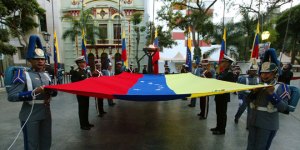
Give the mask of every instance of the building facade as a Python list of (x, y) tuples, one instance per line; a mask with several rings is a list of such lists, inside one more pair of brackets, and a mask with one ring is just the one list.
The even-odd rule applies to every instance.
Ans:
[[(127, 55), (128, 62), (136, 67), (136, 61), (134, 58), (136, 55), (136, 37), (137, 35), (134, 30), (134, 26), (130, 20), (130, 19), (133, 14), (138, 12), (142, 14), (142, 21), (138, 26), (145, 26), (149, 17), (147, 13), (147, 0), (84, 0), (83, 2), (79, 0), (68, 0), (64, 1), (61, 1), (61, 16), (70, 16), (76, 20), (80, 20), (81, 12), (88, 10), (91, 12), (89, 16), (92, 21), (87, 24), (92, 25), (101, 33), (94, 36), (95, 40), (91, 42), (88, 38), (86, 46), (89, 61), (94, 61), (93, 63), (89, 62), (92, 67), (94, 62), (101, 62), (103, 67), (107, 67), (108, 60), (114, 65), (117, 61), (121, 60), (122, 46), (122, 32), (125, 31), (125, 35)], [(67, 72), (72, 64), (74, 66), (74, 59), (82, 54), (82, 35), (78, 35), (75, 39), (75, 41), (71, 41), (70, 38), (60, 41), (63, 44), (62, 57)], [(140, 51), (138, 57), (141, 58), (144, 54), (142, 50), (146, 43), (146, 32), (141, 32), (140, 41), (138, 50)], [(72, 28), (74, 24), (74, 20), (67, 18), (62, 19), (62, 30), (66, 31)], [(148, 61), (144, 60), (141, 63)]]

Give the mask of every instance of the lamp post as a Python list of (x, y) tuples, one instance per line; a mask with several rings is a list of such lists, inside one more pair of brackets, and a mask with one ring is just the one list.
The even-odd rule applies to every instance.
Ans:
[(149, 47), (143, 48), (143, 50), (148, 57), (148, 72), (149, 74), (153, 73), (153, 64), (152, 59), (155, 54), (155, 53), (159, 52), (159, 48), (152, 45), (149, 45)]
[(52, 35), (47, 32), (43, 32), (42, 35), (43, 33), (43, 37), (46, 42), (45, 50), (47, 55), (47, 60), (50, 65), (51, 48), (49, 44), (49, 41), (51, 36)]

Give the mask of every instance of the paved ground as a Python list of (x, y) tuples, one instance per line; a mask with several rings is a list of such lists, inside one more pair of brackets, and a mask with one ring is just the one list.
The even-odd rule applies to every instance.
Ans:
[[(247, 144), (247, 137), (248, 133), (245, 129), (245, 122), (246, 114), (243, 115), (238, 125), (234, 124), (233, 117), (238, 107), (238, 103), (235, 95), (229, 104), (228, 113), (227, 131), (225, 135), (219, 136), (212, 135), (209, 129), (215, 126), (216, 118), (214, 101), (210, 100), (210, 112), (207, 120), (199, 120), (196, 115), (199, 111), (199, 107), (193, 108), (187, 107), (189, 101), (180, 100), (161, 102), (134, 102), (118, 100), (116, 107), (108, 107), (105, 101), (105, 108), (109, 114), (102, 118), (97, 117), (93, 97), (90, 101), (90, 122), (96, 126), (89, 131), (84, 131), (80, 130), (77, 110), (77, 102), (74, 95), (63, 93), (59, 93), (58, 97), (54, 98), (52, 102), (53, 131), (52, 150), (94, 150), (98, 149), (105, 150), (222, 150), (238, 150), (245, 149)], [(7, 149), (20, 129), (18, 115), (22, 103), (13, 103), (7, 101), (5, 92), (0, 92), (0, 149)], [(280, 129), (271, 146), (271, 150), (299, 150), (300, 132), (300, 111), (298, 106), (297, 111), (290, 115), (280, 115)], [(12, 149), (17, 150), (23, 149), (22, 133)]]

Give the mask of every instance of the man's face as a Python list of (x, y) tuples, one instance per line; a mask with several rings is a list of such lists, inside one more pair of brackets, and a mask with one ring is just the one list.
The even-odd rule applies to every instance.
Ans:
[(86, 66), (86, 62), (79, 62), (78, 65), (79, 68), (84, 69)]
[(34, 58), (36, 59), (31, 59), (30, 62), (32, 66), (33, 69), (38, 70), (40, 71), (45, 69), (45, 62), (46, 62), (44, 58)]
[(96, 69), (99, 70), (101, 70), (101, 65), (96, 65)]
[(208, 65), (207, 64), (203, 64), (202, 67), (203, 69), (207, 69), (208, 67)]
[(262, 72), (260, 76), (262, 81), (266, 83), (271, 82), (274, 78), (275, 76), (273, 72), (264, 72), (263, 74)]
[(112, 66), (108, 66), (108, 70), (112, 70)]
[(231, 63), (227, 61), (222, 61), (220, 65), (221, 68), (225, 69), (229, 68)]
[(285, 70), (288, 70), (289, 66), (287, 64), (283, 66), (284, 71)]
[(255, 76), (257, 72), (256, 70), (249, 70), (248, 73), (250, 76)]

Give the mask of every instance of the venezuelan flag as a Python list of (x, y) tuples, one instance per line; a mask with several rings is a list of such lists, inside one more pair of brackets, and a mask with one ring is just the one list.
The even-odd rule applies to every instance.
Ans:
[(126, 46), (126, 42), (125, 38), (126, 38), (125, 34), (125, 30), (123, 30), (122, 35), (122, 53), (121, 58), (124, 64), (124, 67), (125, 65), (127, 69), (128, 67), (128, 62), (127, 55)]
[(259, 53), (259, 23), (257, 23), (257, 27), (255, 37), (253, 44), (253, 46), (251, 55), (251, 59), (253, 62), (253, 64), (256, 64), (256, 60), (258, 59)]
[(141, 101), (162, 101), (179, 99), (189, 97), (193, 98), (197, 97), (241, 91), (252, 89), (266, 87), (263, 85), (247, 85), (213, 79), (205, 78), (200, 78), (190, 73), (162, 75), (162, 74), (157, 75), (149, 74), (134, 74), (123, 72), (122, 74), (114, 76), (105, 76), (100, 78), (94, 77), (81, 81), (67, 84), (55, 85), (46, 86), (45, 88), (57, 90), (80, 95), (96, 97), (103, 98), (115, 98), (124, 100)]
[(224, 57), (225, 52), (226, 54), (226, 28), (224, 28), (223, 37), (221, 44), (221, 47), (219, 59), (219, 65)]
[(186, 59), (186, 63), (189, 67), (188, 73), (189, 72), (193, 71), (192, 70), (192, 59), (191, 55), (192, 41), (190, 35), (190, 33), (188, 33), (187, 48)]
[(56, 30), (54, 33), (54, 58), (53, 56), (54, 60), (54, 74), (57, 75), (58, 63), (60, 63), (60, 59), (59, 50), (57, 37)]
[(88, 61), (86, 53), (87, 51), (86, 46), (85, 33), (83, 28), (82, 33), (82, 56), (84, 56), (86, 61), (86, 64), (88, 64)]

